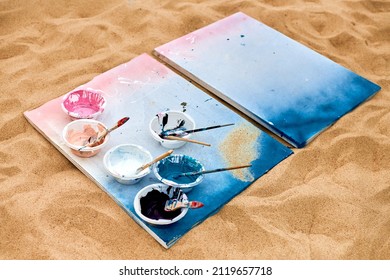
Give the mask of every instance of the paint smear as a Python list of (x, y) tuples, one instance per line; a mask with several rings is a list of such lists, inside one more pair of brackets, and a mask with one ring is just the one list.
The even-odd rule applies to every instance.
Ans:
[[(249, 124), (242, 124), (235, 127), (224, 139), (219, 146), (219, 149), (225, 162), (226, 162), (227, 166), (234, 166), (250, 164), (251, 162), (255, 160), (259, 157), (259, 153), (258, 149), (257, 140), (261, 133), (261, 131), (255, 127)], [(253, 181), (254, 179), (253, 175), (250, 170), (245, 168), (246, 169), (239, 169), (230, 171), (234, 177), (242, 181)]]

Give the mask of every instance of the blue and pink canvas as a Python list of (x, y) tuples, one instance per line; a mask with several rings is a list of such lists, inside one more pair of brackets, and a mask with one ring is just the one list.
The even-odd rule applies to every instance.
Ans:
[[(162, 245), (167, 248), (171, 246), (187, 232), (216, 212), (253, 182), (290, 155), (292, 151), (222, 104), (165, 66), (146, 54), (142, 54), (130, 61), (105, 72), (79, 88), (83, 89), (90, 88), (102, 91), (106, 100), (106, 107), (99, 120), (110, 127), (126, 115), (131, 119), (121, 127), (111, 133), (111, 137), (100, 153), (90, 158), (82, 158), (72, 154), (61, 137), (62, 129), (72, 120), (61, 109), (62, 96), (47, 103), (36, 109), (24, 113), (28, 121), (52, 143), (60, 152), (110, 196), (139, 224)], [(160, 183), (152, 172), (135, 185), (122, 185), (106, 172), (103, 165), (104, 154), (111, 148), (120, 144), (136, 144), (144, 147), (155, 157), (167, 151), (164, 147), (151, 136), (149, 129), (149, 122), (158, 113), (168, 110), (184, 111), (194, 119), (198, 128), (234, 122), (234, 125), (198, 133), (192, 138), (211, 144), (211, 147), (188, 143), (173, 152), (176, 154), (185, 154), (197, 159), (208, 169), (247, 164), (252, 164), (251, 168), (223, 172), (205, 175), (205, 179), (188, 194), (189, 200), (204, 202), (204, 207), (191, 211), (182, 219), (176, 223), (165, 227), (155, 227), (144, 222), (135, 213), (133, 201), (137, 192), (147, 185)]]
[(379, 86), (256, 20), (242, 13), (237, 13), (156, 48), (154, 53), (175, 68), (233, 106), (252, 119), (296, 147), (303, 147), (317, 135), (347, 113), (380, 90)]

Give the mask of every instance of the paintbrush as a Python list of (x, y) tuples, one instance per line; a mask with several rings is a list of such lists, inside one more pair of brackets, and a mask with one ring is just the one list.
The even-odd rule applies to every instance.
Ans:
[(164, 131), (159, 135), (161, 136), (182, 136), (187, 135), (191, 133), (194, 133), (209, 130), (223, 127), (228, 126), (234, 125), (234, 123), (230, 123), (230, 124), (219, 125), (207, 127), (200, 128), (188, 130), (181, 130), (175, 129)]
[(137, 174), (143, 170), (147, 168), (153, 164), (170, 155), (173, 151), (174, 150), (170, 150), (168, 151), (163, 154), (162, 154), (154, 159), (152, 161), (145, 164), (140, 167), (136, 170), (135, 174)]
[(213, 173), (218, 172), (230, 170), (244, 168), (250, 167), (253, 165), (244, 165), (240, 166), (237, 166), (224, 168), (220, 168), (211, 170), (207, 170), (201, 171), (184, 173), (173, 176), (174, 179), (176, 179), (180, 177), (187, 176), (192, 176), (205, 174), (209, 173)]
[(201, 202), (197, 201), (185, 201), (183, 202), (176, 199), (171, 199), (166, 201), (164, 209), (166, 211), (172, 211), (176, 210), (180, 208), (189, 208), (194, 209), (203, 207), (205, 205)]
[(129, 117), (125, 117), (121, 119), (114, 125), (114, 126), (109, 129), (105, 129), (100, 135), (98, 134), (94, 135), (96, 136), (91, 136), (82, 147), (79, 148), (79, 150), (81, 150), (87, 147), (92, 147), (94, 146), (101, 141), (110, 133), (121, 126), (129, 120)]
[(163, 139), (171, 140), (175, 140), (180, 141), (188, 142), (201, 145), (210, 147), (211, 145), (208, 143), (203, 142), (191, 139), (178, 137), (176, 136), (164, 136)]
[(207, 146), (211, 146), (211, 144), (206, 143), (191, 139), (178, 137), (176, 136), (164, 136), (163, 139), (172, 140), (182, 141), (189, 142), (202, 145)]

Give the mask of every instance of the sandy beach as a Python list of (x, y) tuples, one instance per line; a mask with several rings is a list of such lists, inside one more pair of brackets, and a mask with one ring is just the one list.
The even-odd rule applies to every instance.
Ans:
[[(373, 260), (390, 259), (390, 2), (385, 0), (371, 1), (302, 0), (226, 1), (219, 0), (201, 1), (150, 0), (46, 1), (21, 0), (17, 1), (0, 1), (0, 204), (0, 260), (41, 259), (48, 260), (77, 259), (224, 259)], [(143, 229), (138, 225), (103, 191), (69, 161), (26, 120), (23, 113), (62, 95), (102, 73), (143, 53), (153, 55), (154, 48), (239, 11), (245, 13), (381, 86), (381, 90), (372, 98), (339, 120), (304, 148), (294, 149), (294, 154), (282, 162), (223, 207), (220, 211), (193, 229), (168, 250), (162, 247)]]

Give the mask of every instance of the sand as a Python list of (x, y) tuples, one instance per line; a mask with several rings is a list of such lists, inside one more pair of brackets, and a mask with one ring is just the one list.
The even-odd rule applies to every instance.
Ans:
[[(388, 0), (367, 1), (281, 0), (247, 1), (149, 0), (37, 1), (29, 0), (13, 1), (0, 1), (0, 144), (0, 259), (281, 259), (390, 259), (390, 4)], [(39, 106), (90, 80), (95, 76), (145, 52), (151, 55), (154, 48), (238, 11), (242, 11), (380, 85), (382, 89), (373, 98), (342, 118), (303, 149), (294, 149), (295, 154), (278, 165), (230, 202), (219, 212), (192, 230), (170, 249), (165, 249), (140, 227), (105, 193), (75, 167), (24, 119), (23, 112)]]

